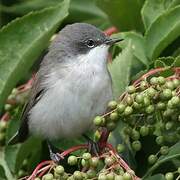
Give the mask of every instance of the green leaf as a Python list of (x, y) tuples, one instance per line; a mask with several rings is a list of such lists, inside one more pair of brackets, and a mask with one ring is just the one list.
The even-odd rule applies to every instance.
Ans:
[(176, 57), (174, 63), (174, 67), (180, 67), (180, 55)]
[(141, 11), (141, 13), (144, 25), (146, 29), (162, 14), (169, 9), (174, 7), (179, 4), (180, 4), (180, 0), (179, 2), (176, 0), (163, 0), (165, 1), (159, 0), (146, 0)]
[(16, 84), (30, 68), (34, 62), (41, 53), (48, 43), (50, 38), (53, 34), (64, 18), (67, 16), (68, 12), (69, 0), (67, 0), (62, 3), (54, 7), (49, 8), (36, 12), (31, 13), (21, 18), (17, 19), (6, 26), (0, 30), (0, 110), (7, 97), (11, 90)]
[(148, 29), (145, 35), (146, 43), (146, 52), (150, 60), (151, 59), (152, 60), (159, 56), (163, 49), (164, 49), (177, 38), (180, 34), (180, 6), (178, 6), (174, 8), (167, 11), (157, 18), (151, 25)]
[(109, 70), (112, 78), (113, 88), (114, 97), (117, 98), (120, 94), (124, 92), (124, 91), (128, 85), (130, 81), (130, 76), (132, 61), (133, 57), (132, 48), (131, 48), (132, 46), (130, 42), (129, 42), (128, 46), (113, 60), (112, 64), (109, 64)]
[(176, 159), (180, 157), (180, 142), (178, 142), (169, 149), (169, 153), (166, 155), (161, 155), (158, 160), (147, 172), (144, 176), (143, 178), (146, 178), (153, 173), (154, 170), (156, 169), (162, 164), (168, 161), (170, 161), (174, 159)]
[(0, 179), (2, 180), (6, 180), (7, 179), (5, 173), (3, 166), (0, 165)]
[(112, 23), (113, 24), (122, 31), (131, 30), (137, 30), (141, 32), (143, 32), (144, 29), (143, 24), (141, 19), (140, 10), (142, 6), (144, 1), (132, 0), (97, 0), (97, 5), (107, 14), (109, 18)]
[(125, 32), (114, 34), (113, 37), (121, 38), (124, 39), (122, 43), (119, 43), (119, 47), (123, 48), (127, 46), (129, 41), (131, 41), (132, 47), (132, 51), (135, 57), (143, 64), (147, 67), (148, 67), (149, 63), (145, 53), (146, 53), (145, 50), (145, 42), (144, 37), (140, 34), (133, 31), (128, 31), (130, 32)]
[(143, 177), (143, 180), (166, 180), (163, 174), (158, 174), (154, 175), (144, 179)]

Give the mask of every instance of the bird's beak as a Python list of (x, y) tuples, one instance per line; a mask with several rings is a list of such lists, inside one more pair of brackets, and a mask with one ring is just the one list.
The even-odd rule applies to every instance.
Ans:
[(116, 38), (110, 39), (111, 38), (107, 39), (104, 43), (111, 46), (112, 45), (123, 40), (122, 38)]

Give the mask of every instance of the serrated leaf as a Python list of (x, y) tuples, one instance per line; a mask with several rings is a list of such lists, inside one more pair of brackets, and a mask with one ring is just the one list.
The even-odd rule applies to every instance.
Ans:
[(154, 170), (156, 169), (162, 164), (168, 161), (170, 161), (174, 159), (176, 159), (180, 157), (180, 142), (177, 143), (171, 147), (169, 149), (169, 153), (166, 155), (161, 155), (158, 160), (147, 172), (143, 178), (146, 178), (153, 173)]
[(129, 42), (128, 46), (115, 58), (111, 64), (108, 65), (109, 69), (112, 79), (113, 93), (115, 98), (116, 98), (125, 90), (128, 85), (130, 81), (130, 77), (132, 61), (133, 57), (132, 48), (131, 48), (132, 46), (130, 42)]
[(130, 0), (97, 0), (97, 5), (107, 14), (109, 18), (112, 23), (113, 24), (122, 31), (130, 30), (134, 30), (135, 29), (141, 32), (143, 32), (144, 29), (143, 24), (141, 19), (140, 10), (143, 4), (143, 1), (133, 0), (134, 1)]
[(6, 26), (0, 30), (0, 110), (7, 97), (11, 90), (22, 77), (28, 70), (32, 65), (36, 59), (41, 53), (48, 43), (50, 38), (53, 34), (61, 22), (68, 14), (69, 0), (65, 0), (64, 2), (60, 4), (55, 7), (48, 8), (40, 11), (31, 13), (21, 18), (17, 19)]
[(163, 0), (165, 1), (157, 0), (146, 0), (142, 8), (141, 13), (144, 25), (146, 29), (163, 13), (169, 9), (174, 7), (179, 4), (180, 4), (180, 0), (179, 2), (176, 0)]
[(176, 7), (171, 9), (167, 11), (157, 18), (151, 25), (147, 31), (145, 35), (146, 43), (146, 52), (149, 59), (153, 60), (158, 57), (163, 50), (180, 35), (180, 6), (178, 6)]

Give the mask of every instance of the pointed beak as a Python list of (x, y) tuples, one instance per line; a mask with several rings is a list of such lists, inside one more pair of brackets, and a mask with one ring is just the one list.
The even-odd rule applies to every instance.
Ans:
[(122, 38), (116, 38), (110, 39), (111, 38), (107, 39), (104, 43), (111, 46), (112, 45), (119, 42), (123, 40)]

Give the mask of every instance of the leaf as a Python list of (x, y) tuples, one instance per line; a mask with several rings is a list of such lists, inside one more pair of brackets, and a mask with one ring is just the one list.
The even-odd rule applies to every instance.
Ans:
[(144, 179), (144, 178), (141, 180), (166, 180), (163, 174), (157, 174), (155, 175), (154, 175)]
[(0, 164), (0, 179), (2, 180), (6, 180), (7, 179), (5, 173), (4, 169)]
[(144, 1), (132, 0), (97, 0), (97, 5), (107, 14), (109, 18), (112, 23), (113, 24), (122, 31), (131, 30), (137, 30), (141, 32), (143, 32), (144, 29), (143, 24), (141, 19), (140, 10), (142, 6)]
[(120, 94), (124, 92), (124, 91), (128, 85), (130, 81), (130, 76), (132, 60), (133, 56), (132, 52), (131, 43), (129, 42), (128, 46), (113, 60), (112, 64), (109, 64), (109, 69), (112, 79), (113, 93), (115, 98), (117, 98)]
[(146, 0), (142, 8), (141, 13), (144, 25), (147, 30), (149, 26), (162, 14), (169, 9), (172, 8), (178, 4), (180, 4), (177, 0), (163, 0), (165, 1), (157, 0)]
[(180, 67), (180, 55), (176, 57), (174, 63), (174, 67)]
[(6, 26), (0, 30), (0, 110), (7, 97), (11, 90), (16, 84), (30, 68), (34, 62), (41, 53), (48, 43), (50, 38), (60, 24), (63, 19), (67, 16), (68, 12), (69, 0), (67, 0), (62, 3), (54, 7), (49, 8), (36, 12), (31, 13), (21, 18), (17, 19)]
[(166, 155), (161, 155), (158, 160), (147, 172), (144, 176), (143, 178), (146, 178), (153, 173), (154, 170), (156, 169), (162, 164), (168, 161), (170, 161), (174, 159), (176, 159), (180, 157), (180, 142), (178, 142), (169, 149), (169, 153)]
[(174, 8), (167, 11), (160, 16), (154, 21), (146, 32), (145, 36), (146, 42), (146, 52), (149, 59), (153, 60), (157, 57), (159, 56), (163, 49), (164, 49), (180, 35), (180, 6), (178, 6)]
[(134, 56), (140, 60), (142, 64), (143, 63), (147, 68), (149, 63), (145, 53), (146, 53), (145, 50), (145, 41), (142, 35), (133, 31), (128, 31), (130, 32), (125, 32), (114, 34), (113, 37), (121, 38), (125, 40), (123, 42), (118, 44), (120, 48), (121, 47), (122, 48), (127, 46), (129, 41), (131, 41), (132, 45), (132, 49)]

